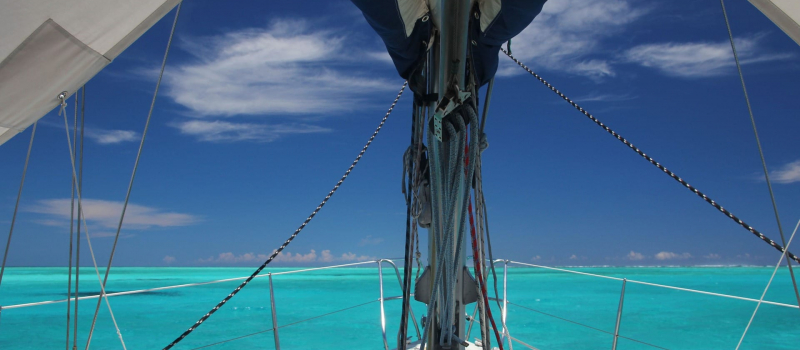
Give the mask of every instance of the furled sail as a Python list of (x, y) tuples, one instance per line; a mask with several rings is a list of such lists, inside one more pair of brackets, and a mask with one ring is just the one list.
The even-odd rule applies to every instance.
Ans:
[(755, 6), (796, 42), (800, 46), (800, 0), (748, 0)]
[(177, 4), (180, 0), (73, 0), (68, 2), (55, 0), (0, 0), (0, 85), (0, 145), (59, 105), (57, 97), (63, 90), (71, 95), (109, 63)]

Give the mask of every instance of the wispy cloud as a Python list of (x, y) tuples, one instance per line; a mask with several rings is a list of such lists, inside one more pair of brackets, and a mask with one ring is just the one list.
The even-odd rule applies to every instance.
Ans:
[(211, 142), (234, 142), (238, 141), (271, 142), (276, 140), (285, 135), (296, 134), (321, 133), (328, 132), (332, 130), (318, 126), (305, 124), (277, 124), (255, 123), (240, 123), (218, 120), (211, 121), (201, 120), (186, 120), (169, 124), (179, 130), (181, 134), (192, 136), (196, 137), (199, 141)]
[[(700, 78), (734, 73), (735, 64), (729, 40), (717, 42), (674, 43), (676, 42), (640, 45), (627, 50), (622, 56), (623, 60), (644, 66), (654, 68), (666, 75), (688, 78)], [(742, 64), (790, 59), (793, 55), (767, 53), (759, 47), (758, 42), (762, 36), (753, 36), (738, 39), (736, 45)]]
[[(775, 170), (770, 173), (770, 179), (776, 183), (787, 184), (796, 182), (800, 182), (800, 160), (797, 160), (786, 164)], [(764, 176), (761, 176), (763, 181)]]
[(692, 256), (689, 252), (685, 253), (679, 254), (678, 253), (662, 251), (663, 252), (660, 252), (655, 255), (655, 259), (664, 261), (665, 260), (672, 260), (687, 259), (692, 257)]
[(718, 254), (715, 253), (711, 253), (702, 257), (706, 258), (704, 259), (714, 260), (718, 260), (722, 257)]
[[(530, 62), (536, 67), (567, 72), (574, 74), (597, 78), (616, 75), (608, 59), (594, 57), (597, 52), (602, 50), (601, 46), (604, 39), (620, 32), (629, 24), (638, 19), (648, 11), (643, 8), (634, 8), (629, 0), (560, 0), (546, 2), (541, 14), (522, 32), (512, 40), (512, 50), (516, 58)], [(509, 60), (502, 60), (497, 75), (504, 76), (525, 73)]]
[(631, 252), (624, 257), (627, 259), (633, 261), (640, 261), (645, 259), (645, 257), (643, 254), (633, 251), (629, 251)]
[(104, 145), (135, 141), (139, 141), (141, 138), (140, 133), (128, 130), (114, 130), (94, 128), (87, 128), (84, 130), (85, 136), (100, 144)]
[[(84, 136), (95, 142), (103, 145), (107, 145), (135, 141), (139, 141), (141, 138), (141, 134), (137, 132), (129, 130), (107, 129), (96, 127), (84, 127)], [(41, 120), (38, 124), (53, 128), (64, 129), (64, 124), (45, 120)], [(70, 125), (70, 130), (73, 131), (72, 125)]]
[(364, 58), (375, 61), (386, 60), (381, 54), (355, 55), (359, 48), (348, 41), (349, 34), (332, 30), (314, 30), (308, 22), (297, 20), (277, 20), (265, 28), (254, 28), (234, 31), (218, 36), (184, 40), (182, 47), (195, 57), (194, 61), (173, 67), (165, 79), (168, 95), (198, 116), (273, 115), (324, 115), (362, 108), (372, 94), (395, 89), (394, 84), (388, 84), (385, 80), (363, 72)]
[(578, 102), (617, 102), (630, 100), (638, 98), (630, 94), (611, 94), (594, 92), (590, 94), (582, 96), (579, 96), (573, 99)]
[[(186, 226), (201, 221), (199, 217), (189, 214), (165, 211), (157, 208), (129, 203), (126, 212), (124, 224), (124, 229), (145, 229), (153, 227), (167, 227)], [(107, 229), (116, 229), (118, 224), (123, 204), (123, 202), (83, 198), (82, 203), (85, 217), (90, 227), (95, 225)], [(52, 199), (40, 200), (34, 205), (24, 209), (29, 212), (44, 214), (46, 217), (38, 222), (47, 225), (57, 226), (64, 225), (68, 226), (67, 221), (70, 217), (71, 199), (66, 198), (62, 199)]]
[(164, 257), (163, 260), (165, 263), (170, 264), (174, 263), (176, 260), (176, 258), (168, 255)]
[(375, 245), (379, 244), (384, 241), (384, 239), (379, 237), (374, 237), (371, 235), (367, 235), (367, 236), (361, 239), (358, 245), (360, 246)]

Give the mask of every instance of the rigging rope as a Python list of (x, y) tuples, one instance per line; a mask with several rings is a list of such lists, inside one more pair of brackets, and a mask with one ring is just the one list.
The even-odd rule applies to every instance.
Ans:
[[(73, 242), (74, 228), (75, 204), (75, 192), (76, 180), (75, 176), (71, 176), (71, 198), (70, 221), (69, 249), (68, 270), (68, 286), (67, 290), (66, 317), (67, 324), (66, 329), (66, 350), (69, 350), (70, 338), (70, 329), (71, 321), (70, 316), (71, 306), (70, 301), (72, 289), (71, 283), (72, 279)], [(73, 139), (77, 140), (78, 105), (78, 92), (75, 97), (73, 135)], [(77, 152), (77, 141), (73, 146), (73, 152)]]
[[(166, 48), (157, 82), (153, 96), (140, 143), (124, 202), (115, 236), (102, 284), (104, 288), (106, 286), (114, 257), (120, 234), (135, 178), (147, 133), (153, 112), (160, 85), (162, 80), (169, 53), (179, 17), (182, 4), (180, 1), (177, 8)], [(94, 330), (98, 313), (100, 309), (102, 299), (98, 299), (90, 329), (87, 344), (87, 350)]]
[[(471, 232), (473, 255), (473, 264), (475, 268), (475, 275), (478, 280), (479, 288), (479, 295), (483, 298), (479, 302), (483, 302), (487, 316), (491, 323), (500, 350), (503, 350), (503, 344), (492, 315), (485, 282), (483, 278), (483, 274), (481, 270), (480, 256), (477, 245), (478, 241), (475, 226), (472, 210), (472, 201), (470, 197), (469, 202), (469, 221)], [(488, 343), (487, 335), (483, 333), (483, 328), (482, 333), (483, 341)]]
[[(85, 229), (86, 237), (92, 259), (93, 264), (101, 289), (100, 299), (104, 297), (113, 323), (119, 339), (124, 350), (127, 349), (123, 338), (118, 326), (102, 282), (91, 243), (91, 241), (85, 216), (82, 209), (82, 193), (79, 186), (77, 191), (79, 208), (78, 215), (78, 219), (83, 221)], [(69, 127), (67, 114), (65, 109), (66, 105), (65, 99), (62, 99), (59, 115), (63, 113), (69, 153), (72, 173), (74, 177), (77, 177), (75, 158), (73, 151), (72, 141), (69, 132)], [(87, 342), (87, 350), (89, 345), (90, 338)]]
[[(742, 70), (736, 49), (732, 32), (725, 7), (724, 0), (720, 0), (723, 16), (724, 17), (735, 61), (740, 79), (755, 138), (761, 161), (770, 197), (776, 220), (782, 243), (785, 247), (787, 245), (780, 218), (766, 163), (764, 154), (757, 129), (751, 105), (745, 83)], [(787, 263), (798, 305), (800, 305), (800, 293), (798, 289), (791, 261), (787, 259)]]
[(279, 248), (275, 250), (269, 258), (244, 281), (234, 290), (187, 330), (165, 347), (164, 350), (170, 349), (182, 340), (192, 332), (240, 291), (272, 261), (281, 252), (290, 244), (322, 208), (338, 189), (342, 184), (363, 156), (368, 148), (384, 125), (408, 84), (407, 80), (402, 86), (396, 97), (375, 131), (360, 152), (348, 169), (333, 188), (323, 200), (294, 232)]
[[(0, 267), (0, 283), (1, 285), (7, 260), (10, 245), (12, 237), (20, 200), (23, 188), (28, 166), (33, 143), (38, 122), (34, 122), (30, 140), (23, 169), (22, 176), (14, 209), (11, 222), (8, 236), (2, 263), (2, 267)], [(0, 310), (2, 310), (1, 305)]]
[[(76, 298), (74, 306), (74, 319), (73, 342), (73, 350), (77, 350), (78, 320), (78, 302), (77, 298), (79, 294), (79, 282), (80, 260), (80, 246), (81, 240), (80, 236), (81, 224), (80, 216), (77, 222), (76, 238), (75, 279), (75, 294)], [(81, 89), (81, 109), (80, 152), (79, 157), (77, 191), (81, 191), (82, 186), (83, 158), (84, 142), (85, 102), (85, 85)], [(78, 213), (82, 212), (81, 202), (79, 200), (78, 205)]]
[[(623, 137), (611, 129), (573, 101), (509, 53), (501, 48), (501, 51), (538, 80), (587, 117), (652, 164), (698, 196), (738, 224), (746, 229), (753, 234), (779, 251), (784, 252), (784, 247), (775, 242), (753, 227), (749, 225), (729, 211), (688, 183), (676, 174), (665, 167), (646, 154)], [(785, 251), (788, 257), (800, 263), (800, 258), (788, 251)]]
[[(737, 345), (736, 350), (738, 350), (740, 347), (758, 311), (760, 306), (764, 300), (765, 296), (768, 291), (773, 280), (780, 266), (783, 261), (785, 254), (782, 254), (761, 296), (752, 315)], [(799, 220), (787, 244), (787, 248), (791, 243), (797, 232), (798, 228), (800, 228), (800, 222)]]

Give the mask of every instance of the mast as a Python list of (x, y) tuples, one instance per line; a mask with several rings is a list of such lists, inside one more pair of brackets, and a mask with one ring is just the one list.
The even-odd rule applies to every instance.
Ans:
[[(428, 131), (431, 176), (432, 216), (433, 221), (429, 231), (429, 263), (432, 280), (431, 303), (437, 303), (428, 316), (427, 321), (430, 325), (427, 339), (422, 340), (427, 344), (426, 349), (462, 349), (459, 339), (465, 339), (464, 314), (464, 302), (463, 297), (465, 288), (476, 288), (464, 282), (466, 235), (458, 235), (464, 230), (465, 218), (461, 207), (469, 191), (463, 168), (463, 161), (457, 167), (456, 181), (447, 186), (447, 171), (457, 160), (452, 158), (454, 154), (464, 153), (462, 141), (453, 137), (443, 139), (442, 119), (462, 103), (466, 86), (465, 76), (469, 18), (472, 0), (439, 0), (439, 10), (437, 14), (440, 32), (438, 45), (434, 45), (428, 58), (428, 86), (432, 93), (437, 94), (437, 101), (428, 104), (428, 115), (433, 126)], [(451, 320), (443, 324), (453, 324), (454, 330), (440, 329), (443, 320)], [(439, 293), (434, 294), (434, 286), (438, 280), (442, 280)], [(445, 197), (453, 193), (457, 193), (454, 201), (448, 201)], [(452, 224), (448, 225), (448, 215), (455, 216), (449, 220)], [(455, 283), (446, 283), (455, 277)], [(441, 264), (445, 267), (441, 270), (437, 268)], [(450, 151), (452, 147), (461, 148)]]

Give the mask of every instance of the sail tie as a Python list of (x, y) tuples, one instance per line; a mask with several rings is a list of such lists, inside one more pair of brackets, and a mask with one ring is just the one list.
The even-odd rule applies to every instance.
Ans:
[[(648, 161), (669, 176), (691, 191), (735, 222), (777, 250), (783, 253), (785, 251), (784, 247), (774, 241), (723, 207), (718, 203), (691, 185), (676, 174), (665, 167), (646, 154), (623, 137), (611, 129), (561, 92), (501, 47), (501, 51), (504, 53), (521, 67), (533, 76), (595, 123)], [(800, 264), (800, 258), (787, 250), (786, 252), (787, 256)]]

